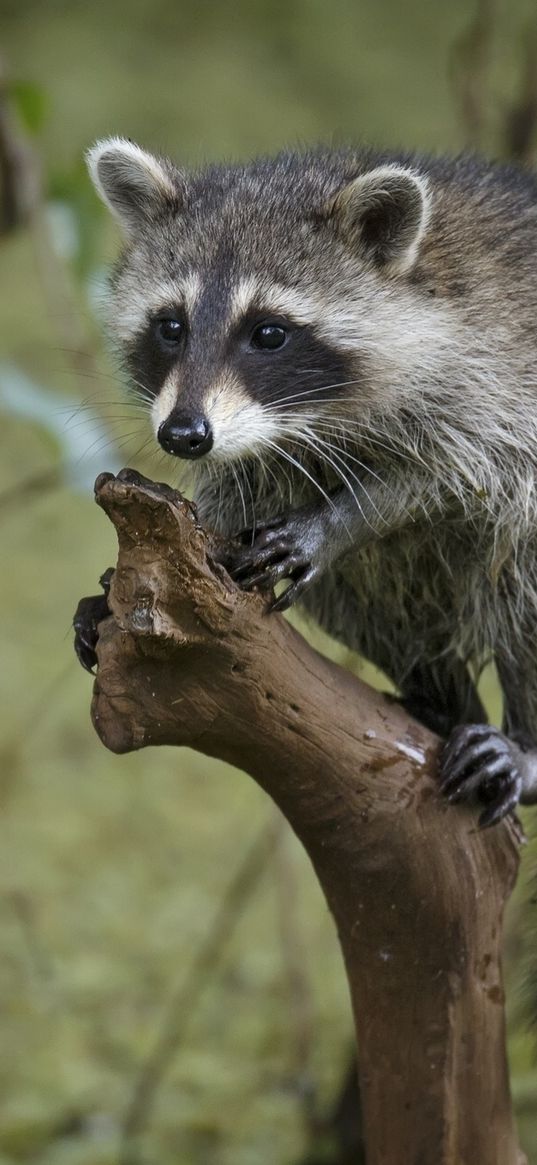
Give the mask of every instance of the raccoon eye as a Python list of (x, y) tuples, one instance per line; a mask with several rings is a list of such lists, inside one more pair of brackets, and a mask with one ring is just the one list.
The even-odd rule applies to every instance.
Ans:
[(252, 347), (265, 350), (275, 350), (281, 348), (284, 344), (287, 338), (287, 332), (285, 328), (280, 325), (272, 324), (260, 324), (253, 330), (250, 342)]
[(181, 341), (183, 334), (183, 323), (179, 320), (175, 318), (165, 318), (157, 321), (157, 332), (160, 338), (164, 340), (167, 344), (175, 344)]

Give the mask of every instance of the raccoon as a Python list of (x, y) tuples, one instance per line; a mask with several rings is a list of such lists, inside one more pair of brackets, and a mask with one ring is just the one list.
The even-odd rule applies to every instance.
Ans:
[[(449, 800), (480, 802), (480, 826), (493, 825), (522, 802), (537, 800), (537, 287), (537, 179), (530, 173), (471, 157), (435, 158), (367, 149), (289, 153), (243, 165), (213, 165), (189, 174), (125, 139), (100, 140), (87, 154), (90, 173), (98, 192), (121, 226), (126, 244), (111, 279), (108, 326), (130, 376), (148, 405), (156, 440), (165, 453), (189, 463), (201, 520), (236, 541), (225, 565), (244, 589), (286, 587), (271, 603), (280, 612), (297, 602), (331, 635), (382, 669), (397, 687), (404, 705), (427, 726), (448, 736), (441, 765), (441, 785)], [(494, 659), (505, 699), (503, 732), (488, 724), (476, 687), (482, 668)], [(77, 627), (79, 652), (92, 665), (96, 628), (86, 621)]]

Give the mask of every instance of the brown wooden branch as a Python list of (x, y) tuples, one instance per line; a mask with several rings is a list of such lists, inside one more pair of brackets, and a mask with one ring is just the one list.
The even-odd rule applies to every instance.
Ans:
[(95, 496), (117, 529), (120, 555), (109, 598), (114, 616), (101, 624), (92, 712), (95, 728), (107, 747), (118, 753), (158, 744), (185, 745), (232, 763), (249, 773), (279, 805), (309, 854), (337, 925), (354, 1006), (369, 1165), (522, 1165), (510, 1104), (500, 957), (503, 910), (517, 873), (519, 832), (513, 821), (479, 834), (472, 810), (451, 807), (441, 800), (434, 782), (438, 741), (396, 705), (317, 653), (283, 618), (267, 614), (263, 597), (241, 593), (214, 559), (214, 544), (198, 525), (192, 507), (174, 492), (126, 470), (117, 477), (100, 475)]

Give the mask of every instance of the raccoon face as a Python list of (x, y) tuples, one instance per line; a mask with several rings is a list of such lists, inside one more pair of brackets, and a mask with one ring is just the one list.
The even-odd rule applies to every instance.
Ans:
[(286, 156), (241, 167), (214, 167), (186, 177), (167, 160), (156, 158), (126, 140), (112, 139), (97, 144), (88, 154), (88, 165), (96, 188), (123, 228), (127, 245), (112, 280), (111, 332), (121, 345), (129, 374), (149, 403), (156, 438), (165, 452), (189, 460), (226, 461), (280, 451), (286, 444), (307, 445), (327, 420), (344, 424), (385, 394), (387, 407), (393, 396), (393, 375), (385, 369), (391, 362), (398, 382), (405, 373), (404, 362), (417, 313), (427, 311), (408, 275), (414, 268), (430, 210), (426, 179), (398, 165), (375, 166), (341, 155)]

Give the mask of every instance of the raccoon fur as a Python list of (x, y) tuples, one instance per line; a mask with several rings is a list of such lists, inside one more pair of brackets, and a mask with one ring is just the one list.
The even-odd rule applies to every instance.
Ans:
[[(409, 709), (425, 723), (449, 736), (440, 777), (447, 797), (483, 802), (480, 824), (493, 824), (522, 801), (537, 800), (537, 349), (537, 179), (530, 173), (468, 157), (449, 159), (361, 150), (290, 153), (244, 165), (214, 165), (189, 174), (124, 139), (99, 141), (87, 154), (92, 181), (124, 231), (125, 245), (109, 286), (109, 327), (130, 376), (149, 407), (156, 439), (166, 452), (190, 462), (201, 519), (228, 536), (240, 536), (227, 566), (244, 588), (288, 585), (272, 605), (279, 610), (298, 600), (324, 629), (388, 673)], [(482, 668), (494, 659), (505, 698), (504, 733), (488, 725), (475, 687)]]

